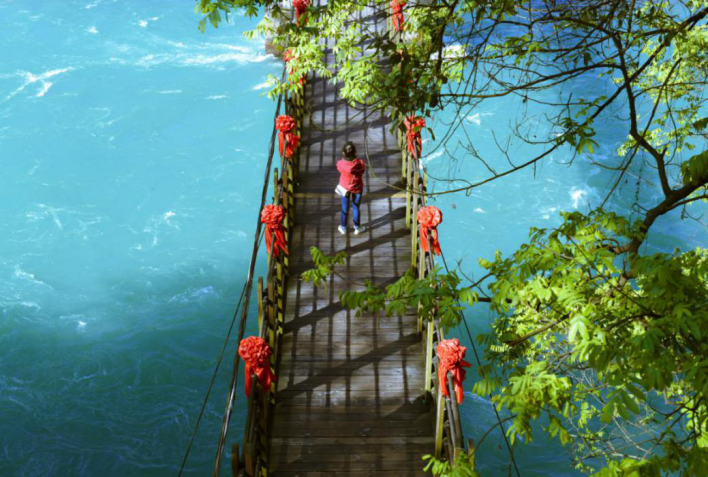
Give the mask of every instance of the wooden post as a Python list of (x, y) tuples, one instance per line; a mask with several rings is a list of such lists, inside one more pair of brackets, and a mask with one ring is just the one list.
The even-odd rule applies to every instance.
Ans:
[(256, 393), (254, 389), (257, 385), (257, 378), (254, 374), (253, 376), (246, 376), (245, 379), (251, 379), (251, 387), (252, 391), (248, 399), (248, 412), (243, 442), (244, 452), (244, 467), (247, 475), (253, 475), (257, 442), (256, 443), (257, 438), (255, 430), (256, 423), (254, 422), (255, 418), (255, 410), (253, 407), (255, 404), (255, 395)]
[(414, 191), (412, 197), (413, 205), (411, 213), (411, 234), (412, 258), (411, 262), (414, 267), (418, 266), (417, 260), (418, 256), (418, 243), (419, 239), (418, 235), (417, 218), (417, 214), (419, 209), (418, 194), (418, 183), (419, 173), (416, 169), (413, 174), (413, 182), (412, 186)]
[(240, 467), (239, 456), (239, 444), (235, 443), (232, 447), (231, 460), (231, 468), (233, 477), (237, 477), (239, 472)]
[[(283, 193), (287, 194), (288, 212), (288, 230), (291, 231), (294, 225), (293, 219), (294, 217), (294, 202), (293, 198), (294, 192), (294, 168), (292, 162), (288, 164), (288, 169), (287, 173), (283, 179)], [(299, 152), (293, 156), (297, 156)]]
[(406, 193), (406, 226), (412, 229), (412, 219), (413, 197), (413, 192), (415, 185), (412, 180), (412, 172), (409, 166), (410, 164), (410, 160), (405, 152), (403, 155), (403, 162), (409, 165), (405, 167), (406, 171), (405, 181)]
[(456, 462), (461, 455), (464, 451), (464, 449), (459, 447), (455, 447), (454, 451), (454, 455), (452, 457), (452, 463)]
[(259, 277), (257, 284), (257, 290), (258, 312), (258, 327), (259, 331), (262, 330), (263, 324), (263, 311), (264, 313), (263, 304), (263, 294), (264, 290), (263, 283), (263, 278)]
[(284, 280), (283, 265), (280, 258), (276, 264), (276, 274), (275, 279), (277, 300), (276, 304), (277, 306), (276, 310), (277, 314), (277, 321), (276, 325), (278, 333), (280, 333), (282, 328), (282, 324), (284, 320), (283, 314), (284, 304), (284, 292), (285, 294)]
[[(290, 236), (293, 228), (292, 223), (292, 204), (291, 183), (290, 178), (292, 169), (288, 163), (283, 165), (288, 168), (283, 170), (282, 182), (282, 186), (280, 190), (282, 203), (285, 212), (284, 223), (284, 232), (286, 245), (290, 243)], [(287, 271), (287, 267), (289, 260), (287, 255), (283, 255), (282, 259)]]
[(456, 448), (462, 445), (460, 433), (458, 427), (459, 423), (459, 419), (457, 405), (451, 373), (448, 373), (446, 379), (446, 385), (448, 389), (449, 399), (446, 399), (446, 403), (448, 408), (448, 413), (451, 431), (451, 436), (453, 448)]
[(276, 317), (275, 294), (272, 272), (271, 273), (272, 267), (269, 267), (269, 271), (267, 284), (268, 298), (268, 312), (269, 334), (269, 342), (272, 347), (275, 343), (275, 338), (274, 331), (276, 327)]
[[(273, 201), (273, 205), (279, 205), (278, 186), (278, 168), (275, 168), (273, 175), (273, 184), (274, 190)], [(274, 261), (273, 253), (268, 254), (268, 268), (270, 271), (270, 264)], [(267, 277), (268, 281), (270, 281), (270, 276)], [(264, 233), (268, 233), (267, 231)]]
[(432, 376), (433, 368), (434, 342), (434, 335), (433, 330), (434, 324), (431, 320), (427, 320), (427, 328), (425, 350), (425, 386), (426, 396), (433, 389)]
[[(444, 438), (444, 442), (446, 449), (446, 460), (451, 463), (453, 463), (454, 449), (452, 442), (450, 438), (451, 433), (450, 422), (449, 420), (445, 420), (444, 424), (445, 432), (448, 438)], [(445, 416), (449, 418), (449, 414)]]
[(279, 172), (278, 168), (275, 168), (273, 174), (273, 185), (274, 189), (273, 196), (273, 201), (274, 205), (279, 205), (279, 195), (278, 191), (279, 187)]
[(281, 182), (281, 187), (279, 188), (281, 204), (285, 210), (285, 221), (284, 225), (287, 233), (287, 231), (289, 228), (288, 212), (289, 212), (288, 187), (289, 177), (289, 164), (287, 164), (287, 158), (283, 165), (282, 171)]
[(402, 173), (401, 177), (405, 181), (407, 181), (408, 175), (408, 171), (407, 150), (405, 149), (405, 145), (402, 134), (399, 128), (397, 128), (397, 139), (399, 150), (401, 151)]
[(440, 458), (442, 454), (442, 450), (444, 429), (445, 399), (442, 393), (442, 388), (438, 387), (437, 398), (436, 415), (435, 438), (435, 457)]
[(269, 403), (270, 390), (263, 390), (260, 396), (261, 398), (261, 407), (259, 427), (259, 437), (260, 439), (258, 448), (259, 452), (258, 452), (261, 465), (267, 468), (268, 440), (268, 432), (269, 407), (270, 401)]
[(474, 440), (469, 438), (468, 442), (467, 451), (469, 457), (469, 461), (473, 471), (475, 468), (476, 451), (475, 447)]

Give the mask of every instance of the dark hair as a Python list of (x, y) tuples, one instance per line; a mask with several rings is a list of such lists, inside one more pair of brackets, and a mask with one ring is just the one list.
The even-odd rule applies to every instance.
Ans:
[(355, 146), (353, 142), (349, 141), (344, 146), (342, 150), (343, 155), (345, 159), (350, 160), (352, 160), (356, 158), (356, 150)]

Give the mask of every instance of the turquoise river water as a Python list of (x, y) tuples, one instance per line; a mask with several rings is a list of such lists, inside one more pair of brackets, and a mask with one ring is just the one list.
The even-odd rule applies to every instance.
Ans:
[[(262, 42), (247, 42), (241, 33), (255, 25), (238, 17), (218, 30), (198, 33), (192, 0), (0, 0), (0, 263), (0, 476), (164, 476), (177, 472), (246, 273), (275, 105), (262, 95), (267, 75), (280, 73), (283, 64), (265, 53)], [(445, 196), (436, 202), (446, 213), (440, 235), (448, 258), (478, 272), (476, 257), (491, 257), (496, 248), (509, 253), (527, 237), (528, 227), (556, 225), (559, 210), (585, 209), (600, 198), (609, 178), (581, 164), (569, 169), (560, 156), (547, 161), (536, 173), (524, 172), (475, 191), (471, 196)], [(230, 369), (223, 366), (189, 461), (188, 475), (208, 475), (214, 455)], [(540, 438), (516, 453), (523, 475), (572, 475), (567, 451)], [(506, 125), (522, 106), (509, 101), (470, 112), (465, 121), (478, 149), (493, 153), (492, 130)], [(704, 239), (705, 230), (699, 224), (681, 222), (675, 217), (659, 223), (655, 244), (666, 248), (680, 243), (693, 247)], [(495, 422), (489, 402), (468, 393), (463, 409), (466, 437), (477, 438)], [(480, 449), (478, 464), (484, 475), (506, 475), (508, 459), (498, 431)], [(600, 154), (610, 155), (623, 136), (611, 122), (599, 134)], [(454, 174), (481, 178), (486, 169), (451, 149), (457, 159)], [(424, 159), (433, 174), (449, 175), (450, 158), (437, 149)], [(481, 307), (467, 314), (474, 331), (485, 330), (491, 316)], [(239, 438), (246, 410), (240, 396), (232, 422), (232, 441)]]

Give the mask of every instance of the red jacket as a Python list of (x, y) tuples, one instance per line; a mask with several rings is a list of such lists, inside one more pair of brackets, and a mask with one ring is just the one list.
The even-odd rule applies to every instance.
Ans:
[(366, 165), (362, 159), (355, 159), (351, 161), (340, 159), (337, 163), (337, 169), (340, 173), (340, 179), (339, 184), (353, 194), (359, 194), (363, 192), (363, 175), (366, 169)]

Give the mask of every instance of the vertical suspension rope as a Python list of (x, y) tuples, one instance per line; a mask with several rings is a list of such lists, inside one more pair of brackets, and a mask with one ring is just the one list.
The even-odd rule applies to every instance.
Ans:
[[(262, 192), (261, 204), (258, 210), (254, 247), (252, 251), (247, 278), (247, 283), (241, 317), (237, 342), (240, 344), (245, 334), (245, 327), (248, 311), (254, 273), (259, 248), (262, 225), (260, 218), (260, 213), (267, 201), (268, 189), (277, 133), (274, 127), (270, 143), (268, 160), (265, 171), (265, 175)], [(213, 477), (219, 476), (225, 443), (236, 392), (240, 357), (236, 352), (234, 359), (234, 363), (227, 401), (223, 418), (218, 446), (216, 454), (213, 472)], [(282, 95), (279, 95), (276, 108), (275, 117), (277, 117), (281, 107), (282, 99)], [(286, 73), (286, 68), (284, 68), (280, 82), (284, 81)]]

